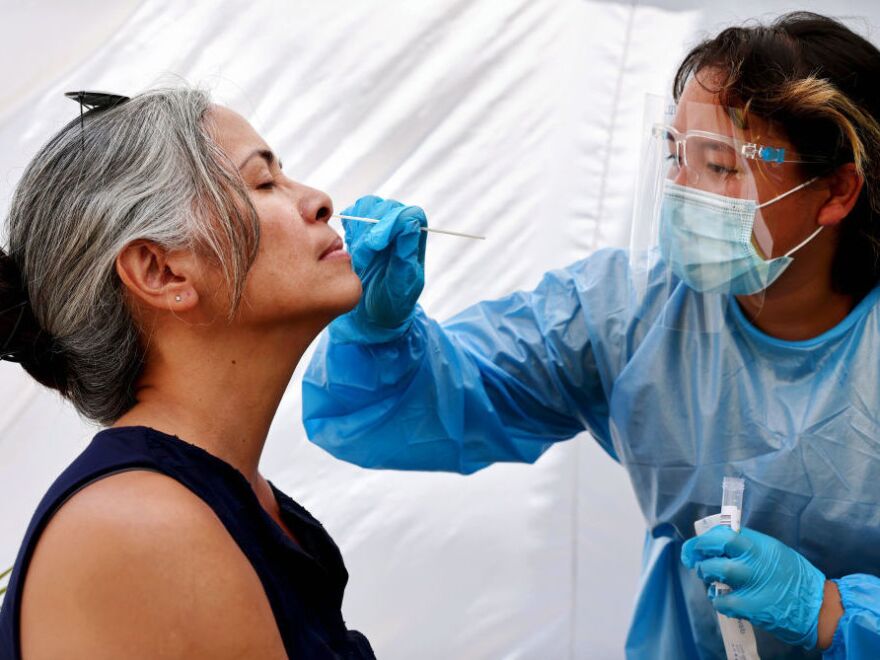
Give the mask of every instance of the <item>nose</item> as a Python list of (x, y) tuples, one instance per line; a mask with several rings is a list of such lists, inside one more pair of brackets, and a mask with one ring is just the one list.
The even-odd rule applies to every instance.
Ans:
[(299, 211), (304, 220), (311, 222), (328, 222), (333, 213), (333, 205), (332, 201), (328, 195), (322, 191), (306, 186), (301, 186), (301, 194), (299, 204)]
[(673, 178), (673, 182), (677, 184), (685, 186), (688, 185), (689, 181), (686, 167), (682, 165), (682, 166), (678, 168)]

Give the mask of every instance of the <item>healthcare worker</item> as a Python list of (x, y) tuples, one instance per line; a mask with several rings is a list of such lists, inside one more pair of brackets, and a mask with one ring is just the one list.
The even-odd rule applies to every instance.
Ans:
[[(549, 446), (587, 429), (628, 472), (648, 525), (642, 582), (625, 651), (630, 658), (724, 658), (715, 611), (754, 623), (761, 657), (880, 658), (880, 162), (880, 51), (832, 18), (796, 12), (765, 26), (729, 29), (691, 50), (675, 76), (673, 108), (660, 105), (649, 117), (631, 250), (603, 250), (561, 271), (548, 273), (535, 290), (475, 305), (442, 324), (432, 319), (415, 303), (423, 285), (424, 215), (420, 209), (373, 197), (361, 199), (348, 213), (382, 219), (376, 226), (349, 224), (345, 235), (365, 292), (357, 309), (332, 323), (307, 372), (303, 391), (305, 428), (315, 442), (340, 458), (368, 467), (473, 472), (498, 461), (535, 461)], [(746, 496), (740, 533), (722, 526), (694, 539), (694, 520), (718, 512), (724, 475), (745, 478)], [(733, 588), (728, 594), (706, 588), (717, 580)]]

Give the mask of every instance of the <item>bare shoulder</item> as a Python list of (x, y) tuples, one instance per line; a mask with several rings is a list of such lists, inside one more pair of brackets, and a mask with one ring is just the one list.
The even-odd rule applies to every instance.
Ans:
[(286, 657), (270, 605), (254, 569), (208, 505), (177, 481), (159, 473), (139, 470), (111, 475), (88, 486), (71, 497), (54, 515), (40, 537), (26, 575), (22, 602), (21, 637), (24, 660), (51, 658), (195, 658)]

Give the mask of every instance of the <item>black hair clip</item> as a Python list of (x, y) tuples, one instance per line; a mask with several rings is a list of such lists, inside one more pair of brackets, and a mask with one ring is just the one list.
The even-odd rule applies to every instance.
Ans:
[(103, 92), (87, 91), (76, 91), (74, 92), (66, 92), (65, 96), (80, 103), (81, 106), (87, 107), (91, 110), (98, 109), (105, 109), (119, 104), (126, 101), (130, 100), (130, 97)]
[(88, 112), (99, 111), (111, 108), (119, 104), (130, 100), (131, 97), (102, 92), (90, 91), (73, 91), (64, 93), (66, 97), (76, 101), (80, 104), (80, 112), (81, 134), (82, 144), (84, 149), (84, 139), (83, 135), (84, 127), (84, 108), (88, 108)]

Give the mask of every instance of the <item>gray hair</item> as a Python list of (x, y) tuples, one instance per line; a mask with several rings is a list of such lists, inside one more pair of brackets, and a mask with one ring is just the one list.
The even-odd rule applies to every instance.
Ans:
[(15, 191), (8, 219), (9, 258), (16, 263), (38, 327), (53, 338), (53, 352), (63, 354), (63, 372), (54, 376), (59, 389), (85, 417), (103, 424), (112, 423), (136, 403), (134, 385), (143, 368), (147, 346), (126, 303), (124, 287), (115, 270), (116, 256), (131, 242), (144, 239), (170, 250), (192, 248), (217, 263), (229, 284), (231, 316), (241, 299), (245, 277), (255, 257), (259, 239), (259, 221), (236, 169), (209, 135), (204, 119), (211, 102), (205, 92), (186, 87), (151, 90), (116, 106), (86, 114), (82, 129), (78, 116), (45, 145), (31, 161)]

